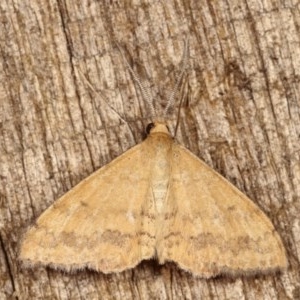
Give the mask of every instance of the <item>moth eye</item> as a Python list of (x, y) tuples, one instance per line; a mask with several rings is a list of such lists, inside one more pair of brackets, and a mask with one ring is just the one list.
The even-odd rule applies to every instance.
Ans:
[(149, 123), (146, 128), (146, 131), (147, 135), (150, 134), (151, 129), (156, 125), (153, 123)]

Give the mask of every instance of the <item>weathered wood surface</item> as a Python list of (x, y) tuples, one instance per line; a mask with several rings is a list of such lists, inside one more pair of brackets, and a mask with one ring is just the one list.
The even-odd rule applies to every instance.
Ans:
[[(259, 1), (126, 1), (56, 1), (50, 0), (4, 1), (0, 2), (0, 47), (1, 51), (0, 94), (0, 299), (279, 299), (300, 299), (300, 220), (300, 142), (300, 85), (300, 23), (299, 4), (295, 2)], [(56, 199), (85, 177), (143, 139), (145, 127), (150, 120), (148, 108), (131, 78), (113, 41), (118, 38), (142, 76), (151, 82), (151, 92), (159, 109), (163, 106), (165, 97), (175, 80), (175, 75), (182, 53), (184, 38), (187, 34), (190, 38), (190, 57), (189, 74), (182, 94), (185, 98), (177, 140), (184, 145), (231, 181), (257, 203), (270, 218), (283, 239), (289, 259), (289, 269), (281, 275), (260, 276), (234, 279), (225, 277), (208, 280), (198, 279), (180, 270), (173, 264), (158, 266), (155, 261), (144, 262), (134, 269), (119, 274), (105, 275), (87, 271), (69, 274), (45, 268), (22, 270), (17, 260), (18, 246), (23, 231)], [(104, 93), (114, 108), (126, 119), (126, 124), (90, 89), (78, 73), (79, 67), (96, 89)], [(176, 113), (171, 118), (170, 127), (174, 128)]]

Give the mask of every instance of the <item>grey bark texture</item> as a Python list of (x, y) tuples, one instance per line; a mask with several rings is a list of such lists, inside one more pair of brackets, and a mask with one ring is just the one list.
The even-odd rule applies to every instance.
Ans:
[[(0, 226), (0, 299), (240, 299), (300, 299), (300, 142), (300, 22), (299, 3), (295, 1), (248, 0), (244, 1), (200, 1), (196, 0), (160, 1), (125, 1), (3, 0), (0, 4)], [(182, 97), (183, 101), (177, 140), (223, 175), (252, 199), (269, 217), (283, 240), (289, 260), (289, 269), (284, 273), (235, 279), (225, 276), (208, 280), (196, 278), (171, 264), (159, 266), (154, 260), (143, 262), (135, 268), (119, 274), (106, 275), (85, 270), (70, 274), (46, 268), (23, 269), (17, 259), (19, 243), (23, 233), (50, 204), (87, 176), (143, 139), (146, 125), (151, 121), (150, 110), (129, 73), (115, 44), (118, 39), (126, 56), (149, 87), (157, 110), (162, 112), (168, 93), (176, 81), (186, 35), (190, 43), (190, 55), (188, 71), (170, 118), (170, 129), (174, 130), (178, 105)], [(90, 81), (99, 94), (91, 90), (81, 73)], [(127, 122), (122, 121), (109, 106), (114, 108)], [(106, 95), (109, 105), (98, 95)]]

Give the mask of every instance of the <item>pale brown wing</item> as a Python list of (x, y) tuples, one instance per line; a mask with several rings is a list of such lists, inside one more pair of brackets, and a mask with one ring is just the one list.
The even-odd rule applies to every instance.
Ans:
[(174, 261), (182, 268), (196, 275), (207, 278), (223, 273), (229, 273), (233, 275), (266, 272), (287, 267), (287, 262), (284, 248), (280, 238), (269, 219), (256, 205), (229, 182), (182, 146), (174, 144), (171, 162), (172, 167), (163, 234), (164, 238), (159, 241), (157, 251), (160, 262)]
[(22, 243), (20, 251), (20, 259), (29, 266), (37, 264), (46, 265), (67, 270), (74, 270), (86, 267), (107, 273), (112, 272), (118, 272), (135, 266), (143, 259), (151, 258), (154, 254), (154, 231), (151, 233), (151, 220), (147, 220), (149, 208), (147, 197), (149, 189), (149, 178), (151, 170), (151, 152), (147, 151), (147, 146), (145, 142), (134, 147), (81, 182), (59, 199), (40, 216), (33, 227), (27, 232)]

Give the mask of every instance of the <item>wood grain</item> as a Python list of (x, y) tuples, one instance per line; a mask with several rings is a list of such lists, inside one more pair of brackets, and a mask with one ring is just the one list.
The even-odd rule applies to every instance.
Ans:
[[(290, 2), (285, 4), (268, 0), (247, 2), (235, 1), (170, 1), (166, 2), (120, 1), (2, 1), (0, 5), (1, 58), (0, 71), (0, 236), (0, 299), (41, 299), (201, 299), (299, 299), (300, 213), (300, 149), (299, 78), (300, 67), (299, 26), (300, 20), (298, 3)], [(19, 241), (25, 229), (56, 199), (94, 171), (142, 140), (145, 127), (149, 122), (148, 109), (114, 45), (114, 39), (118, 39), (138, 72), (149, 84), (157, 109), (163, 109), (167, 95), (175, 81), (177, 67), (181, 58), (184, 37), (188, 34), (190, 38), (190, 60), (189, 75), (181, 95), (184, 99), (178, 136), (179, 141), (244, 192), (266, 213), (281, 236), (288, 255), (289, 269), (282, 275), (232, 279), (227, 277), (210, 280), (196, 279), (170, 264), (161, 267), (152, 261), (143, 263), (135, 269), (115, 275), (96, 274), (92, 272), (81, 272), (71, 275), (43, 268), (32, 270), (22, 270), (17, 260)], [(112, 105), (129, 123), (122, 122), (100, 98), (91, 91), (76, 72), (77, 68), (81, 69), (98, 91), (104, 93)], [(175, 128), (176, 108), (170, 123)]]

